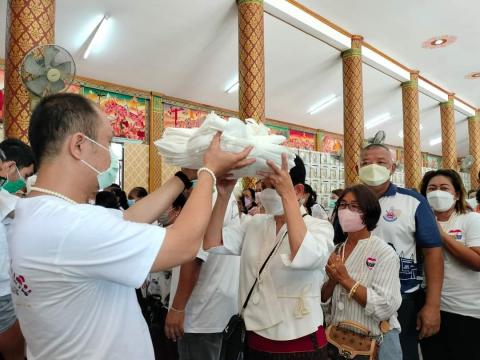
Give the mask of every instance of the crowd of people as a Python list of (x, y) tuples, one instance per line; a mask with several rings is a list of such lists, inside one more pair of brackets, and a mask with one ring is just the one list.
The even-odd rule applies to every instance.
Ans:
[[(362, 149), (358, 166), (359, 184), (333, 191), (327, 209), (318, 204), (315, 191), (305, 182), (306, 169), (299, 156), (290, 170), (286, 155), (282, 156), (282, 165), (267, 161), (268, 171), (260, 172), (254, 187), (235, 193), (236, 180), (229, 178), (229, 171), (251, 165), (250, 146), (235, 154), (221, 151), (219, 133), (213, 139), (200, 170), (183, 169), (150, 194), (140, 186), (125, 192), (114, 181), (119, 162), (109, 148), (113, 134), (107, 120), (90, 100), (76, 94), (60, 94), (43, 98), (32, 114), (28, 134), (30, 145), (12, 138), (0, 143), (0, 352), (4, 360), (101, 359), (230, 360), (225, 327), (238, 314), (245, 326), (243, 359), (366, 359), (397, 360), (480, 359), (474, 339), (476, 327), (480, 322), (480, 191), (466, 191), (458, 173), (451, 168), (426, 172), (418, 190), (401, 188), (390, 182), (396, 167), (388, 148), (381, 144), (371, 144)], [(36, 174), (35, 184), (27, 179)]]

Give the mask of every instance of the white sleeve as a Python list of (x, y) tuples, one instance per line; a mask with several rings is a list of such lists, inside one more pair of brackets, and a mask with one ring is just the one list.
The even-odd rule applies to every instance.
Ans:
[(480, 214), (472, 212), (467, 215), (465, 227), (465, 245), (468, 247), (480, 247)]
[(65, 271), (75, 275), (110, 281), (133, 287), (140, 287), (148, 275), (165, 237), (166, 230), (157, 226), (126, 221), (106, 209), (91, 206), (93, 208), (80, 216), (75, 223), (71, 224), (70, 232), (65, 234), (64, 241), (59, 250), (59, 254), (56, 261)]
[(210, 248), (207, 252), (211, 253), (223, 255), (241, 255), (247, 227), (253, 218), (252, 216), (245, 215), (238, 221), (236, 221), (227, 226), (224, 226), (222, 230), (222, 237), (223, 245), (221, 246)]
[(400, 280), (398, 276), (400, 264), (398, 256), (392, 248), (387, 254), (380, 259), (373, 270), (375, 273), (371, 286), (367, 288), (367, 301), (365, 309), (366, 315), (376, 318), (379, 321), (387, 320), (396, 313), (401, 304), (402, 300), (400, 289)]
[(313, 207), (312, 205), (312, 217), (317, 218), (323, 220), (328, 220), (328, 215), (321, 205), (317, 204), (316, 203)]
[(303, 269), (301, 270), (314, 269), (320, 267), (324, 268), (327, 262), (328, 258), (334, 247), (333, 242), (333, 238), (334, 234), (332, 225), (326, 221), (316, 219), (306, 222), (307, 231), (303, 241), (294, 258), (292, 260), (290, 254), (281, 254), (282, 260), (285, 266), (295, 269)]

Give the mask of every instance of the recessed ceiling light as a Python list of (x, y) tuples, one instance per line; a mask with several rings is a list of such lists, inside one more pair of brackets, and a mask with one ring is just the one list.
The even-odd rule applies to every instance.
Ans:
[(335, 94), (332, 94), (323, 99), (317, 104), (308, 111), (309, 115), (313, 115), (317, 113), (326, 108), (332, 104), (340, 97)]
[(423, 42), (422, 45), (423, 48), (434, 49), (442, 48), (452, 44), (457, 40), (457, 36), (445, 35), (441, 35), (443, 36), (439, 36), (431, 38)]
[(471, 73), (470, 73), (466, 75), (465, 76), (466, 79), (472, 79), (470, 80), (480, 79), (480, 72), (473, 72)]
[(372, 119), (365, 123), (365, 129), (367, 129), (367, 130), (377, 126), (391, 119), (392, 117), (393, 116), (389, 113), (385, 113), (385, 114), (379, 116)]

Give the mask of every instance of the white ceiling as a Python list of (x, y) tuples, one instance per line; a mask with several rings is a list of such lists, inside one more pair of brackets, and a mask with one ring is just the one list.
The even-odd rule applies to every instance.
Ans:
[[(73, 55), (80, 75), (148, 90), (158, 91), (172, 96), (230, 109), (238, 109), (238, 93), (226, 94), (224, 89), (235, 79), (238, 69), (237, 30), (237, 12), (234, 0), (186, 0), (168, 1), (146, 0), (135, 2), (124, 0), (83, 0), (81, 7), (75, 1), (58, 0), (56, 14), (56, 43), (68, 49)], [(266, 101), (267, 117), (339, 133), (343, 132), (343, 112), (341, 98), (331, 106), (315, 115), (306, 114), (309, 109), (331, 93), (342, 95), (342, 66), (339, 52), (316, 39), (270, 16), (265, 14)], [(425, 29), (424, 22), (436, 22), (420, 15), (410, 19), (419, 27), (418, 35), (398, 14), (408, 18), (408, 9), (399, 10), (375, 0), (359, 5), (353, 0), (342, 1), (322, 0), (322, 14), (351, 32), (363, 34), (373, 44), (412, 67), (418, 67), (424, 75), (431, 74), (434, 80), (448, 84), (450, 89), (468, 99), (480, 101), (480, 80), (468, 82), (454, 72), (450, 62), (456, 59), (461, 69), (456, 69), (457, 73), (475, 72), (474, 56), (480, 57), (479, 49), (460, 48), (460, 40), (450, 48), (434, 51), (420, 49), (420, 41), (437, 34), (432, 30)], [(379, 128), (387, 131), (387, 143), (401, 146), (402, 140), (398, 135), (402, 124), (401, 90), (397, 81), (364, 64), (364, 85), (365, 121), (388, 112), (394, 117), (385, 124), (366, 132), (366, 136), (372, 136)], [(422, 130), (422, 151), (441, 154), (441, 146), (429, 147), (429, 140), (440, 135), (440, 114), (437, 102), (421, 94), (420, 99)], [(82, 55), (87, 39), (105, 11), (111, 16), (104, 35), (87, 60), (83, 60)], [(452, 17), (441, 23), (451, 26), (458, 22), (454, 29), (443, 29), (441, 34), (461, 29), (463, 34), (470, 25)], [(4, 58), (5, 40), (5, 16), (0, 15), (0, 57)], [(467, 139), (467, 129), (465, 121), (457, 126), (458, 141)], [(383, 16), (371, 16), (366, 10), (378, 4)], [(458, 143), (459, 155), (467, 154), (468, 140)], [(435, 1), (422, 0), (403, 7), (412, 8)], [(7, 0), (0, 0), (0, 14), (5, 14)], [(318, 1), (303, 1), (303, 3), (319, 10)], [(462, 121), (466, 116), (457, 113), (457, 121)], [(439, 59), (437, 54), (446, 54), (448, 58)], [(351, 4), (352, 8), (345, 7), (345, 2)], [(459, 76), (458, 84), (453, 81)]]

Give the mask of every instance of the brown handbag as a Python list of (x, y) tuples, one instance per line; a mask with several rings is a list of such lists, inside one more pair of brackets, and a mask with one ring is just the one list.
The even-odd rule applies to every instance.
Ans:
[[(378, 355), (379, 346), (375, 337), (370, 336), (370, 332), (361, 325), (351, 321), (343, 321), (345, 322), (340, 322), (336, 325), (330, 325), (326, 330), (326, 336), (329, 343), (329, 356), (331, 360), (344, 359), (369, 360), (376, 360)], [(354, 329), (358, 331), (350, 330)]]

